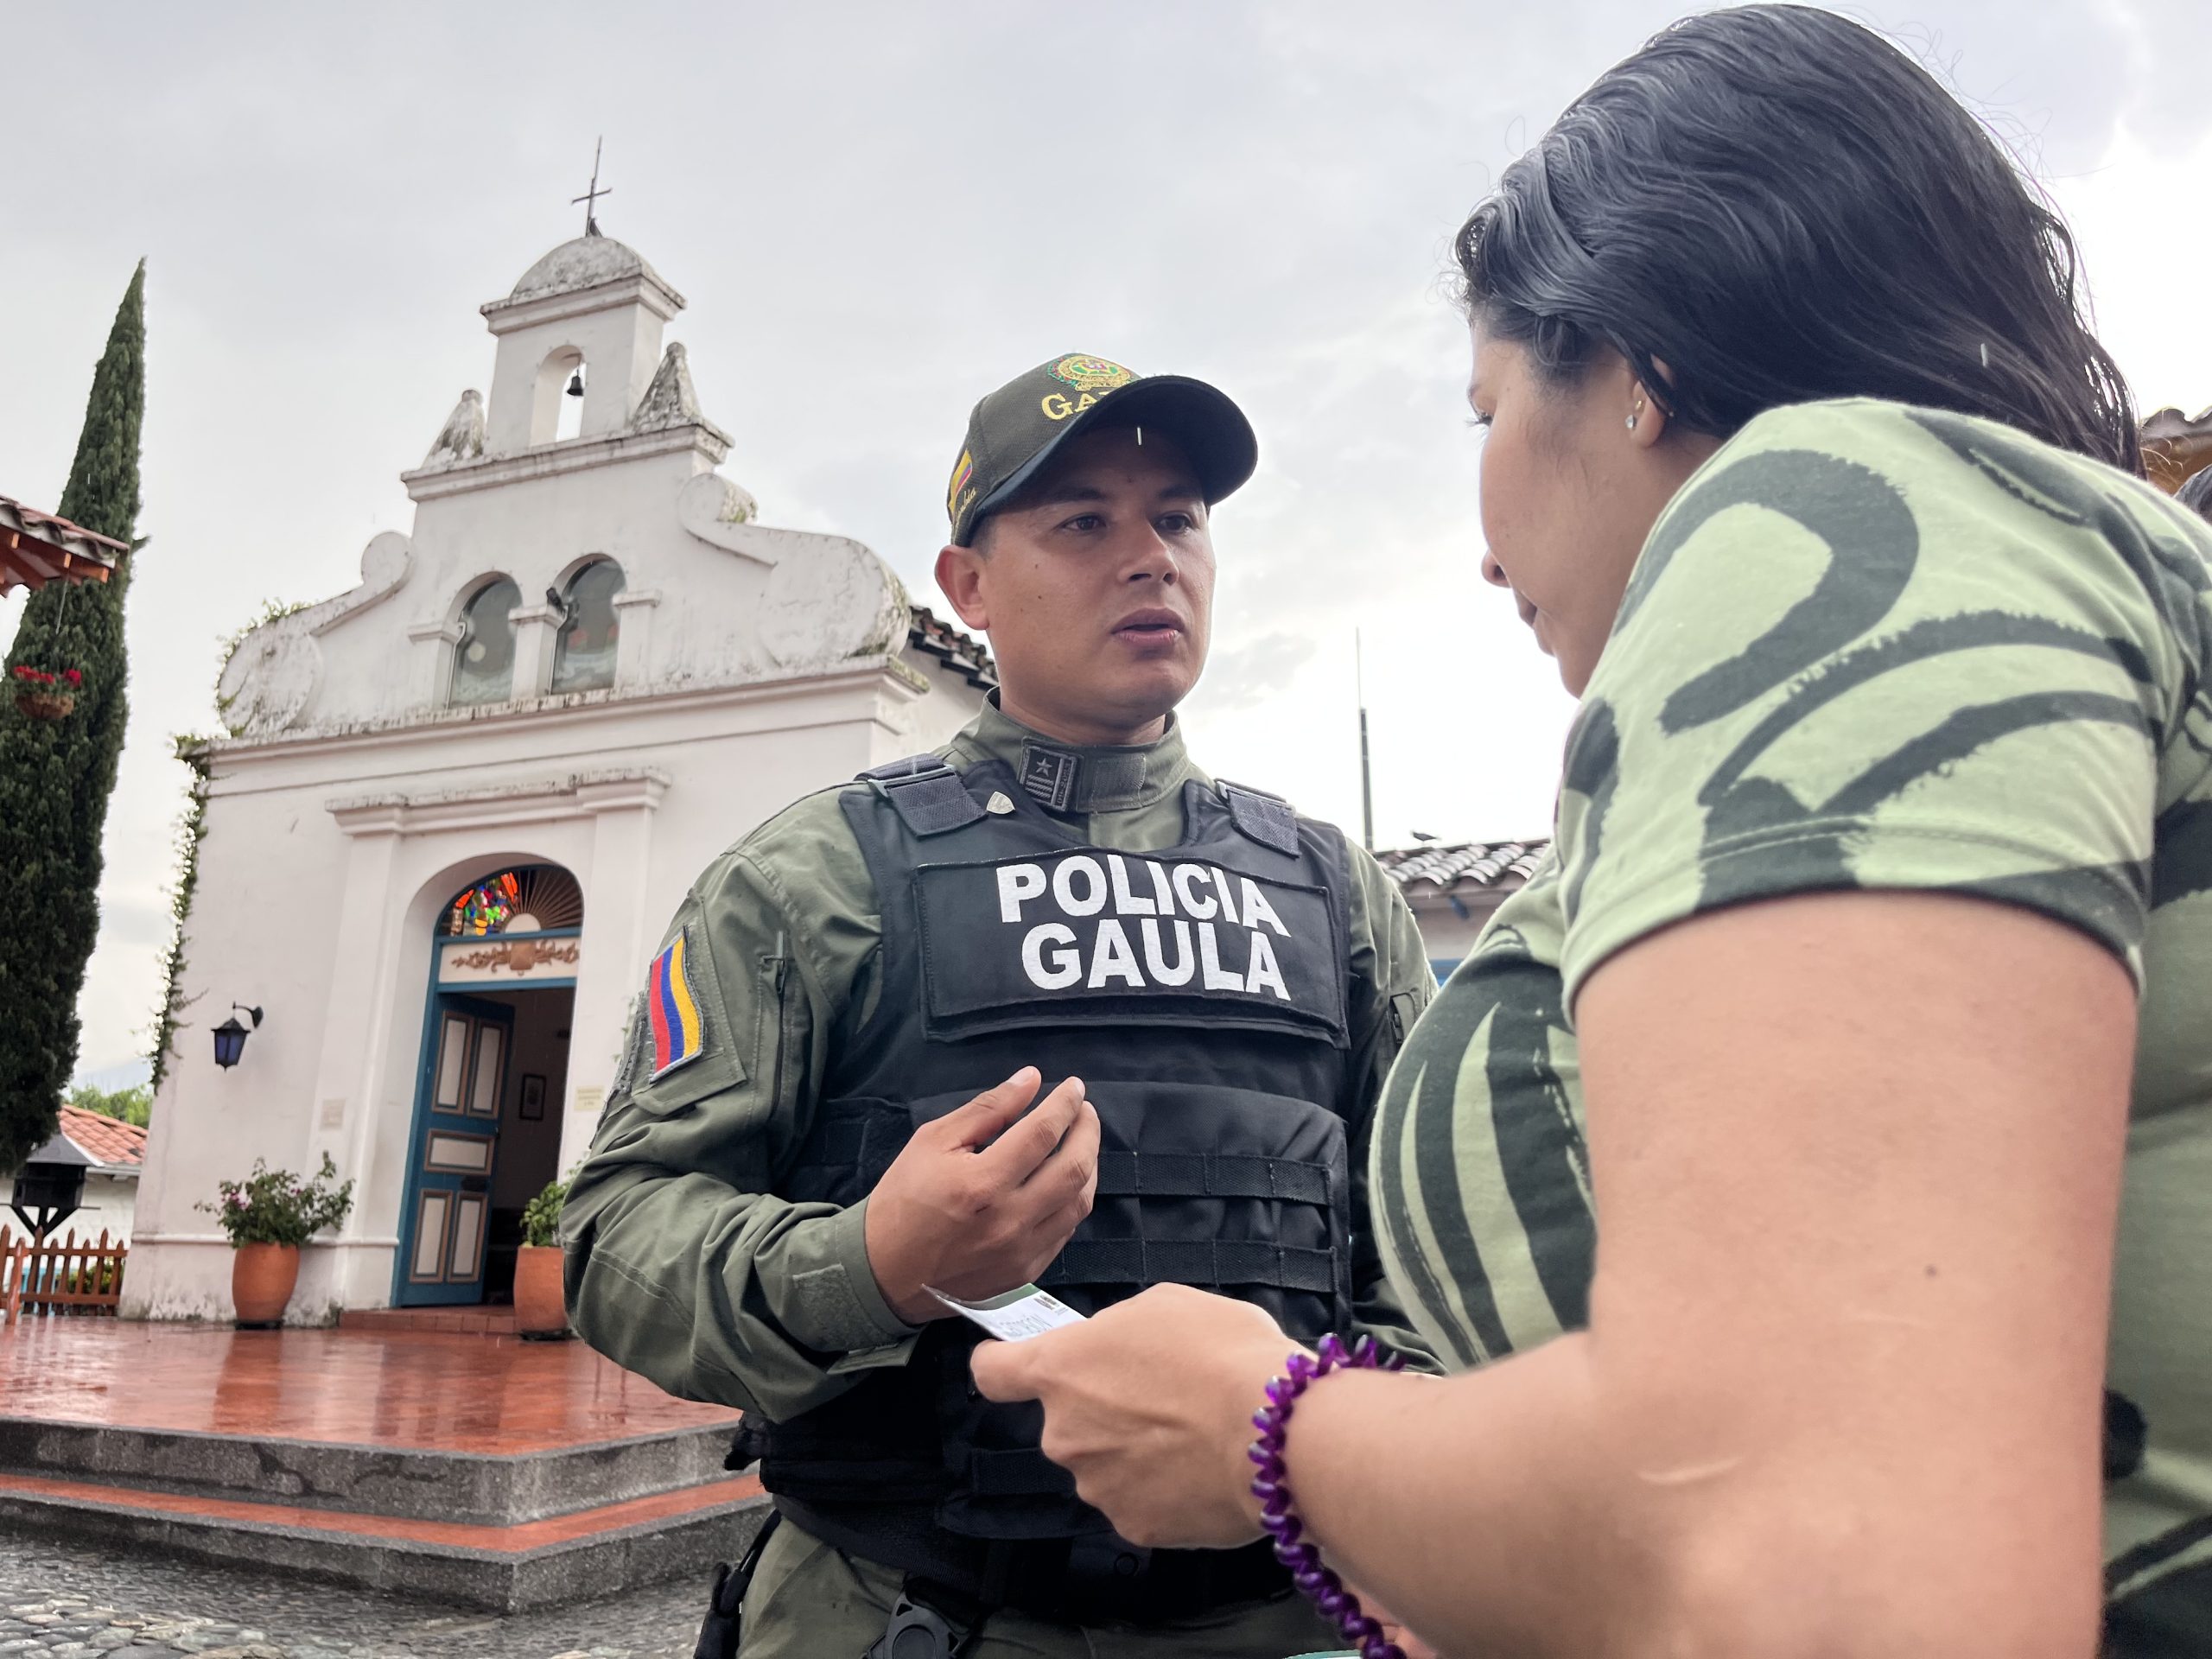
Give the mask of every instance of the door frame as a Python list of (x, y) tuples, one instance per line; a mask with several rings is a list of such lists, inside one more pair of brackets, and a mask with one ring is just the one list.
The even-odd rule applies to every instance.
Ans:
[[(576, 988), (575, 977), (533, 979), (509, 985), (474, 981), (444, 985), (438, 977), (444, 938), (434, 936), (425, 994), (417, 1067), (395, 1234), (397, 1240), (388, 1303), (391, 1307), (480, 1305), (484, 1249), (479, 1245), (479, 1276), (469, 1300), (422, 1295), (441, 1287), (414, 1283), (410, 1277), (420, 1204), (419, 1165), (425, 1154), (442, 1027), (439, 1007), (442, 997), (466, 999), (493, 993)], [(518, 936), (533, 939), (580, 937), (582, 929), (575, 926)], [(503, 1077), (501, 1111), (493, 1122), (493, 1171), (497, 1168), (497, 1136), (505, 1121)], [(512, 1076), (512, 1027), (510, 1023), (503, 1065)], [(486, 1217), (488, 1227), (491, 1172), (486, 1172)]]

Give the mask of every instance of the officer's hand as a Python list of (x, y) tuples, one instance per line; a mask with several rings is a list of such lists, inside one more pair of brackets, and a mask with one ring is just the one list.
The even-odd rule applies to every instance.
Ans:
[(869, 1263), (887, 1304), (900, 1319), (915, 1325), (950, 1313), (922, 1287), (929, 1285), (966, 1300), (985, 1299), (1033, 1281), (1057, 1255), (1092, 1205), (1100, 1138), (1099, 1121), (1079, 1078), (1069, 1077), (1032, 1109), (1042, 1080), (1037, 1068), (1026, 1066), (1004, 1083), (917, 1131), (868, 1198), (864, 1236)]

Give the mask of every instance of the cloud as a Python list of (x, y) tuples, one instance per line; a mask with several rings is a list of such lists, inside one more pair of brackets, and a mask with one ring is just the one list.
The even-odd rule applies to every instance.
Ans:
[(1316, 653), (1315, 641), (1309, 635), (1276, 631), (1212, 652), (1200, 692), (1194, 696), (1185, 716), (1204, 722), (1265, 704), (1288, 689)]
[[(133, 261), (149, 255), (145, 552), (130, 600), (134, 718), (107, 842), (114, 903), (83, 1005), (88, 1062), (130, 1052), (157, 994), (149, 897), (164, 885), (185, 774), (168, 755), (172, 731), (210, 726), (218, 642), (270, 599), (318, 599), (348, 587), (369, 537), (410, 519), (396, 474), (418, 460), (462, 387), (487, 384), (493, 346), (474, 308), (575, 230), (594, 138), (606, 134), (606, 227), (639, 247), (692, 302), (678, 322), (707, 410), (736, 440), (727, 473), (757, 493), (767, 520), (859, 536), (928, 600), (945, 475), (976, 397), (1030, 364), (1074, 349), (1215, 379), (1250, 410), (1263, 442), (1260, 476), (1222, 512), (1216, 671), (1192, 709), (1202, 760), (1343, 819), (1359, 809), (1351, 635), (1363, 631), (1379, 834), (1516, 835), (1545, 822), (1569, 705), (1507, 607), (1476, 578), (1475, 442), (1459, 405), (1465, 340), (1437, 286), (1452, 230), (1505, 162), (1594, 76), (1685, 8), (1671, 0), (1582, 0), (1542, 7), (1421, 0), (1353, 13), (1315, 0), (1120, 0), (1115, 6), (1039, 8), (1022, 0), (712, 6), (547, 0), (524, 28), (468, 7), (408, 13), (266, 3), (181, 9), (138, 3), (17, 10), (8, 43), (22, 62), (99, 64), (99, 119), (68, 76), (19, 78), (10, 96), (16, 130), (69, 135), (16, 157), (0, 330), (0, 491), (51, 506), (65, 478), (92, 366)], [(2201, 89), (2212, 13), (2198, 0), (1864, 0), (1853, 14), (1903, 32), (2061, 181), (2105, 320), (2132, 374), (2175, 382), (2164, 401), (2212, 401), (2172, 323), (2175, 272), (2203, 267), (2177, 185), (2212, 117)]]

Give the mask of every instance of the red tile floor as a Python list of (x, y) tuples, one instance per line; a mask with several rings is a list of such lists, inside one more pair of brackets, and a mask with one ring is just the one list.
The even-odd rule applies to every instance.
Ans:
[[(575, 1342), (526, 1343), (515, 1337), (392, 1328), (242, 1332), (218, 1325), (39, 1318), (0, 1332), (0, 1415), (11, 1419), (512, 1458), (679, 1430), (734, 1426), (737, 1412), (675, 1399)], [(485, 1526), (317, 1510), (0, 1471), (0, 1498), (55, 1499), (85, 1506), (264, 1526), (270, 1525), (512, 1554), (678, 1518), (759, 1497), (758, 1479), (749, 1474), (512, 1526)]]
[(304, 1330), (243, 1332), (213, 1325), (48, 1319), (23, 1321), (0, 1337), (0, 1413), (16, 1418), (509, 1456), (738, 1421), (733, 1410), (676, 1400), (576, 1342), (530, 1343), (511, 1337), (413, 1331)]

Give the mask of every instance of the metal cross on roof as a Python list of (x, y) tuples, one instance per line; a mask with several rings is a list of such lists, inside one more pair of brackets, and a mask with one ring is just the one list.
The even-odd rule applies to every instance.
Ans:
[(582, 203), (587, 205), (586, 236), (596, 236), (601, 234), (595, 218), (595, 201), (598, 197), (612, 194), (611, 188), (602, 191), (596, 184), (604, 137), (595, 141), (594, 167), (590, 186), (586, 194), (572, 199), (572, 205)]

